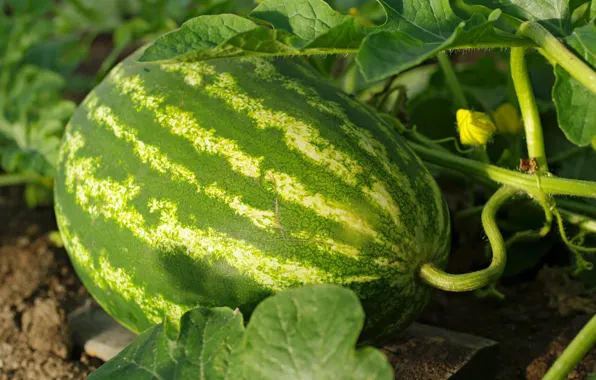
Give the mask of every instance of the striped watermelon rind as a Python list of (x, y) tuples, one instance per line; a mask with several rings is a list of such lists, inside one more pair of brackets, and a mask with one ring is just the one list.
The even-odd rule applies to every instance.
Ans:
[(283, 289), (314, 283), (337, 283), (357, 291), (367, 315), (363, 339), (379, 339), (409, 324), (426, 304), (431, 290), (416, 276), (420, 265), (429, 261), (443, 268), (450, 245), (450, 223), (446, 203), (432, 176), (397, 133), (372, 110), (318, 78), (311, 70), (292, 59), (241, 58), (163, 65), (138, 63), (139, 51), (119, 64), (83, 101), (69, 123), (61, 146), (55, 192), (55, 207), (58, 224), (74, 268), (88, 290), (109, 314), (132, 331), (140, 332), (166, 318), (174, 322), (188, 309), (195, 306), (228, 306), (248, 313), (264, 298)]

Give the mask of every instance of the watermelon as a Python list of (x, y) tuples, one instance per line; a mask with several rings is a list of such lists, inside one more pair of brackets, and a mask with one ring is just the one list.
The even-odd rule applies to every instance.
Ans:
[(55, 188), (55, 208), (59, 229), (76, 272), (93, 297), (116, 320), (136, 333), (166, 319), (175, 323), (187, 309), (197, 306), (228, 306), (249, 314), (260, 301), (280, 290), (315, 283), (336, 283), (353, 289), (361, 299), (367, 318), (362, 338), (369, 341), (385, 337), (409, 324), (427, 303), (431, 289), (418, 278), (419, 265), (429, 262), (444, 268), (450, 244), (450, 222), (445, 200), (432, 176), (391, 125), (372, 110), (318, 77), (306, 66), (294, 59), (240, 58), (169, 64), (138, 63), (139, 51), (120, 63), (83, 101), (68, 124), (61, 146)]

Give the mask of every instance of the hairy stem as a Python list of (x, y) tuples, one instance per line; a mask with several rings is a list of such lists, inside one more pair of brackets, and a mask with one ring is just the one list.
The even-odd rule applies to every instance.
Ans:
[(506, 248), (505, 243), (496, 223), (496, 214), (500, 207), (508, 200), (519, 192), (518, 189), (508, 186), (503, 186), (494, 193), (484, 207), (482, 214), (482, 224), (490, 243), (493, 253), (493, 257), (490, 266), (479, 271), (463, 274), (450, 274), (445, 272), (431, 263), (423, 264), (420, 269), (420, 275), (423, 281), (429, 285), (436, 288), (448, 291), (457, 292), (463, 292), (478, 289), (494, 283), (502, 274), (505, 268), (506, 262)]
[(596, 93), (596, 72), (566, 47), (563, 43), (537, 22), (532, 21), (528, 21), (520, 24), (519, 31), (520, 34), (529, 38), (535, 42), (548, 57), (546, 57), (555, 62), (566, 70), (573, 77), (594, 93)]
[(564, 220), (571, 224), (575, 225), (584, 231), (596, 234), (596, 220), (593, 219), (580, 214), (574, 213), (563, 209), (559, 209), (560, 214)]
[(596, 182), (568, 179), (551, 176), (541, 176), (538, 183), (536, 175), (525, 174), (510, 170), (460, 157), (450, 153), (446, 153), (436, 149), (429, 148), (414, 142), (409, 141), (408, 144), (422, 160), (430, 162), (465, 174), (483, 182), (489, 180), (503, 184), (509, 185), (533, 194), (542, 191), (550, 195), (564, 195), (596, 198)]
[(454, 96), (454, 100), (455, 104), (458, 108), (469, 109), (469, 106), (464, 94), (463, 90), (456, 76), (455, 72), (451, 63), (446, 53), (444, 51), (437, 54), (437, 58), (444, 75), (448, 87)]
[(525, 59), (525, 55), (526, 49), (522, 47), (515, 47), (511, 49), (510, 63), (510, 67), (515, 89), (520, 106), (526, 136), (528, 152), (529, 156), (535, 158), (539, 166), (540, 171), (547, 172), (548, 168), (545, 151), (542, 127), (538, 110), (527, 69)]
[(596, 315), (594, 315), (567, 347), (551, 367), (542, 379), (543, 380), (562, 380), (566, 379), (571, 370), (577, 365), (593, 346), (596, 345)]

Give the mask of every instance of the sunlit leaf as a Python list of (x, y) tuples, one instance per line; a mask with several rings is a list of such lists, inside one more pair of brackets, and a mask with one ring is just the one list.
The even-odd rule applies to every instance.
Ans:
[[(560, 128), (568, 139), (575, 144), (581, 146), (589, 145), (596, 136), (596, 94), (584, 86), (558, 65), (555, 69), (556, 81), (553, 90), (553, 99), (556, 106)], [(564, 40), (567, 46), (596, 70), (596, 26), (593, 21), (582, 27), (575, 29), (573, 33)]]
[(182, 315), (179, 334), (167, 333), (163, 324), (150, 328), (116, 356), (89, 376), (89, 380), (139, 380), (148, 378), (190, 380), (244, 379), (249, 380), (309, 379), (328, 380), (338, 379), (355, 380), (376, 380), (393, 379), (393, 370), (386, 358), (379, 350), (367, 347), (356, 350), (355, 346), (364, 322), (364, 313), (355, 292), (337, 285), (312, 285), (288, 290), (267, 299), (257, 306), (246, 328), (242, 325), (242, 314), (227, 308), (194, 308)]
[(359, 24), (357, 16), (339, 14), (322, 0), (303, 0), (292, 2), (281, 0), (265, 0), (249, 15), (255, 22), (235, 15), (201, 16), (186, 22), (180, 29), (159, 38), (147, 48), (140, 60), (165, 62), (182, 61), (192, 61), (244, 55), (316, 55), (358, 53), (357, 61), (363, 75), (369, 81), (378, 80), (403, 71), (446, 49), (476, 47), (494, 47), (531, 45), (530, 40), (512, 35), (495, 28), (495, 22), (499, 17), (500, 11), (493, 11), (488, 18), (478, 13), (465, 21), (456, 16), (448, 2), (441, 0), (422, 2), (388, 0), (380, 2), (386, 14), (386, 21), (380, 26), (364, 26)]
[(569, 0), (535, 0), (531, 1), (521, 0), (465, 0), (467, 4), (480, 5), (492, 9), (500, 9), (507, 14), (515, 17), (521, 20), (538, 21), (554, 33), (565, 37), (571, 30), (571, 10), (569, 4)]

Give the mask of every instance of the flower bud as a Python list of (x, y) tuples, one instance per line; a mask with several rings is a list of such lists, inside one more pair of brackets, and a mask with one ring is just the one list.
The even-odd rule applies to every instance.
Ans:
[(459, 109), (456, 115), (457, 123), (460, 136), (460, 142), (465, 145), (485, 145), (496, 131), (496, 127), (490, 118), (484, 113), (463, 109)]
[(497, 131), (503, 134), (517, 135), (521, 132), (523, 128), (523, 124), (519, 114), (516, 108), (512, 104), (508, 103), (503, 103), (505, 104), (500, 105), (493, 114), (493, 116), (496, 125)]

